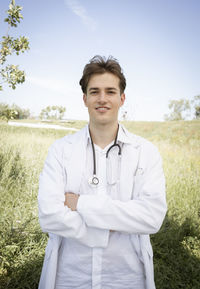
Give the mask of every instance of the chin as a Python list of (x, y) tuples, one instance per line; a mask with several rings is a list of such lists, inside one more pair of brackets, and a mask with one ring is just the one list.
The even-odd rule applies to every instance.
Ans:
[(118, 122), (118, 120), (115, 120), (106, 118), (102, 118), (100, 119), (96, 119), (95, 122), (97, 125), (106, 125)]

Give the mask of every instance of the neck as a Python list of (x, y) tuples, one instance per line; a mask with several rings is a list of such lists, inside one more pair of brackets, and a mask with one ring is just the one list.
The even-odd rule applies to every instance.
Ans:
[(99, 125), (95, 125), (95, 124), (90, 122), (89, 125), (89, 127), (93, 143), (97, 145), (103, 149), (109, 144), (113, 141), (114, 141), (117, 133), (118, 127), (118, 122), (110, 124)]

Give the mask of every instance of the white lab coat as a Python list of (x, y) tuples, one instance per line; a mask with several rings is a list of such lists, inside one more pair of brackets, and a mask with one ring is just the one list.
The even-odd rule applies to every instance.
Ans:
[[(153, 253), (150, 241), (149, 235), (157, 232), (161, 226), (167, 210), (165, 192), (165, 182), (160, 154), (155, 146), (148, 141), (138, 136), (131, 134), (122, 126), (128, 143), (124, 144), (122, 152), (120, 184), (120, 200), (112, 200), (109, 196), (91, 195), (81, 195), (80, 188), (82, 176), (85, 168), (87, 140), (87, 127), (72, 135), (68, 135), (63, 138), (58, 140), (50, 147), (43, 171), (40, 176), (40, 181), (38, 198), (39, 208), (39, 219), (42, 230), (49, 233), (49, 239), (46, 249), (44, 262), (40, 280), (39, 289), (54, 289), (56, 276), (58, 252), (61, 243), (62, 237), (70, 238), (74, 238), (83, 244), (93, 248), (98, 247), (105, 248), (108, 243), (110, 230), (121, 231), (125, 233), (131, 234), (133, 244), (137, 252), (138, 256), (144, 264), (146, 280), (146, 289), (155, 289), (153, 267)], [(78, 202), (77, 211), (73, 211), (64, 205), (65, 196), (64, 192), (70, 192), (79, 193), (80, 197)]]

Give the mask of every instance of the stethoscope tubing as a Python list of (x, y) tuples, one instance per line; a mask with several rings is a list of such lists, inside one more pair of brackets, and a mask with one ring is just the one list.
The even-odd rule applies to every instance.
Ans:
[[(96, 158), (94, 145), (91, 134), (90, 129), (89, 132), (92, 146), (93, 158), (93, 176), (89, 181), (90, 184), (95, 185), (95, 186), (99, 184), (99, 180), (96, 174)], [(118, 127), (115, 139), (114, 144), (110, 146), (106, 153), (106, 158), (108, 161), (108, 157), (111, 150), (112, 149), (115, 147), (118, 147), (118, 154), (120, 157), (121, 160), (121, 148), (119, 144), (117, 144), (118, 133), (119, 129), (119, 125), (118, 123)]]

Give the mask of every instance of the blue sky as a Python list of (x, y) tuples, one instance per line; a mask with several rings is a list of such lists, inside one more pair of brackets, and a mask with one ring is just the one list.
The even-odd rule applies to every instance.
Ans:
[[(126, 97), (126, 102), (123, 109), (127, 110), (129, 120), (163, 120), (163, 115), (168, 112), (168, 104), (170, 100), (183, 98), (192, 99), (195, 95), (200, 94), (200, 27), (199, 23), (200, 7), (200, 0), (103, 0), (99, 1), (91, 0), (16, 0), (16, 4), (23, 6), (22, 14), (24, 18), (17, 28), (9, 30), (12, 35), (26, 35), (30, 42), (30, 51), (20, 56), (13, 56), (7, 59), (14, 64), (18, 64), (26, 73), (26, 82), (18, 86), (16, 91), (4, 86), (4, 91), (0, 93), (0, 102), (15, 103), (24, 108), (29, 108), (36, 116), (44, 108), (49, 105), (61, 105), (66, 107), (66, 118), (77, 119), (87, 119), (87, 109), (83, 106), (82, 95), (79, 83), (84, 65), (96, 54), (108, 56), (113, 55), (120, 62), (127, 80)], [(2, 0), (0, 4), (1, 35), (5, 34), (7, 30), (6, 24), (2, 24), (10, 0)]]

